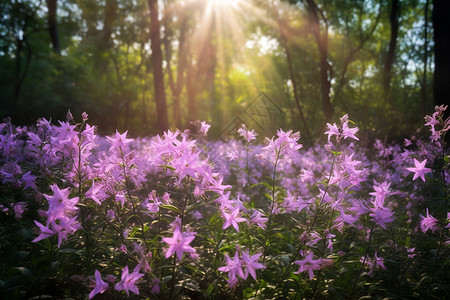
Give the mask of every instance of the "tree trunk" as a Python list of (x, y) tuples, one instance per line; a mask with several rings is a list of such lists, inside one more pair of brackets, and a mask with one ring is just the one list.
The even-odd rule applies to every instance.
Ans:
[(117, 17), (117, 1), (115, 0), (106, 0), (105, 6), (104, 9), (104, 23), (102, 31), (102, 37), (103, 45), (106, 49), (110, 49), (112, 46), (112, 42), (111, 38), (112, 32), (112, 26), (114, 22)]
[(180, 30), (179, 42), (178, 51), (178, 60), (177, 75), (175, 89), (173, 95), (174, 99), (173, 100), (174, 120), (178, 128), (182, 127), (181, 120), (180, 97), (184, 84), (184, 80), (186, 64), (187, 55), (186, 54), (186, 33), (187, 23), (186, 21), (182, 23)]
[(385, 100), (388, 103), (392, 105), (391, 89), (392, 67), (394, 62), (396, 49), (397, 45), (397, 41), (399, 26), (399, 0), (392, 0), (391, 5), (391, 9), (389, 18), (390, 24), (390, 41), (389, 46), (384, 65), (383, 74), (383, 85)]
[(429, 16), (429, 0), (426, 0), (424, 11), (425, 22), (424, 27), (424, 44), (423, 65), (423, 69), (422, 82), (423, 82), (421, 90), (421, 111), (422, 115), (425, 115), (426, 111), (425, 110), (427, 99), (428, 94), (427, 89), (428, 91), (427, 84), (428, 62), (429, 51), (428, 53), (428, 38)]
[(434, 101), (436, 105), (448, 105), (450, 102), (450, 27), (450, 1), (446, 0), (433, 0), (433, 10), (432, 17), (434, 33), (434, 42), (435, 64), (433, 89), (434, 93)]
[(188, 121), (197, 120), (198, 117), (196, 103), (196, 85), (193, 81), (196, 72), (194, 70), (194, 66), (190, 66), (187, 71), (186, 82), (186, 86), (188, 101), (188, 116), (186, 120)]
[[(319, 13), (318, 8), (314, 0), (306, 0), (306, 6), (312, 27), (312, 32), (316, 40), (317, 45), (319, 50), (320, 60), (319, 64), (320, 70), (321, 91), (322, 97), (322, 106), (325, 122), (330, 122), (332, 118), (334, 113), (334, 109), (331, 103), (330, 90), (331, 92), (331, 68), (328, 62), (328, 25), (324, 26), (323, 30), (321, 30), (320, 25), (318, 13)], [(324, 20), (326, 24), (326, 20), (324, 19)]]
[[(216, 92), (216, 79), (215, 81), (216, 73), (217, 60), (216, 53), (216, 47), (213, 43), (213, 32), (211, 32), (211, 36), (207, 39), (208, 47), (207, 53), (209, 53), (207, 57), (209, 62), (208, 67), (206, 71), (206, 76), (205, 80), (206, 84), (206, 87), (210, 101), (210, 119), (212, 123), (216, 126), (221, 126), (222, 120), (222, 112), (220, 108), (220, 99)], [(214, 32), (216, 27), (213, 27)]]
[(47, 0), (48, 15), (47, 16), (49, 32), (50, 39), (52, 44), (52, 48), (55, 53), (60, 54), (61, 50), (58, 32), (57, 25), (57, 0)]
[(171, 42), (168, 37), (172, 35), (172, 33), (169, 29), (169, 24), (164, 24), (165, 29), (165, 33), (163, 41), (165, 51), (166, 63), (167, 61), (166, 69), (168, 73), (169, 82), (172, 98), (173, 119), (176, 127), (180, 129), (182, 127), (181, 118), (180, 96), (183, 88), (184, 82), (184, 75), (186, 64), (186, 59), (185, 44), (186, 38), (187, 24), (186, 20), (181, 23), (179, 36), (178, 43), (178, 58), (177, 60), (178, 62), (176, 74), (176, 79), (174, 79), (171, 63), (172, 59), (172, 55)]
[(308, 142), (312, 144), (313, 140), (306, 121), (304, 116), (302, 107), (300, 103), (300, 99), (299, 90), (297, 84), (297, 77), (293, 71), (292, 60), (291, 55), (286, 36), (284, 30), (284, 25), (281, 20), (279, 15), (278, 8), (272, 0), (273, 9), (276, 17), (280, 36), (283, 46), (285, 50), (289, 72), (291, 82), (292, 82), (294, 98), (301, 122), (304, 127), (308, 141)]
[(152, 50), (151, 59), (153, 70), (153, 79), (157, 112), (157, 125), (159, 132), (167, 131), (169, 128), (167, 114), (166, 97), (164, 83), (164, 78), (162, 66), (162, 58), (160, 28), (160, 23), (158, 17), (158, 0), (148, 0), (148, 3), (150, 11), (150, 30), (151, 52)]

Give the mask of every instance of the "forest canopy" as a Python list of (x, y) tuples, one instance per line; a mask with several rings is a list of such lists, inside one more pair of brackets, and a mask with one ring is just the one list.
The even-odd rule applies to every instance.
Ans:
[[(265, 130), (282, 127), (301, 131), (306, 143), (313, 142), (327, 123), (346, 113), (360, 125), (362, 135), (395, 138), (409, 132), (423, 121), (422, 117), (437, 104), (446, 104), (449, 100), (449, 59), (444, 56), (448, 48), (449, 6), (447, 1), (412, 0), (366, 1), (320, 0), (284, 1), (268, 0), (103, 0), (7, 0), (0, 3), (0, 119), (11, 117), (15, 124), (31, 124), (39, 117), (63, 119), (69, 108), (75, 116), (86, 110), (91, 121), (108, 134), (117, 129), (143, 136), (161, 132), (170, 128), (188, 128), (191, 121), (204, 120), (212, 125), (211, 132), (217, 135), (237, 119)], [(257, 116), (270, 117), (268, 123)]]

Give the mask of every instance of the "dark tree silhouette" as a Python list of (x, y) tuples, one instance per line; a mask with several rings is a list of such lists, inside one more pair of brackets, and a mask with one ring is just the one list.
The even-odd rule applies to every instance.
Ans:
[(435, 104), (439, 105), (443, 104), (448, 105), (450, 102), (450, 1), (446, 0), (433, 0), (433, 12), (432, 16), (434, 35), (435, 70), (434, 71), (434, 96)]
[(394, 63), (396, 49), (397, 47), (397, 40), (399, 28), (399, 0), (391, 0), (391, 8), (389, 17), (390, 25), (390, 41), (384, 65), (383, 78), (383, 86), (385, 95), (385, 99), (387, 102), (392, 104), (391, 89), (392, 67)]
[(169, 129), (168, 121), (165, 87), (164, 84), (164, 78), (162, 64), (163, 57), (161, 47), (160, 24), (159, 18), (158, 1), (156, 0), (148, 0), (148, 3), (150, 11), (150, 29), (151, 51), (152, 51), (151, 60), (153, 71), (153, 79), (155, 94), (154, 92), (157, 112), (157, 126), (160, 133)]
[(59, 37), (57, 25), (57, 0), (47, 0), (48, 14), (48, 28), (53, 50), (54, 52), (59, 54), (61, 51), (61, 49)]

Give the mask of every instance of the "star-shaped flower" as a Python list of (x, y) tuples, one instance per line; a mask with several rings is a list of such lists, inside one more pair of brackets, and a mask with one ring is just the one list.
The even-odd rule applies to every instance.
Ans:
[(107, 283), (101, 279), (101, 275), (99, 271), (97, 270), (95, 270), (95, 283), (94, 287), (96, 287), (90, 292), (89, 297), (89, 299), (92, 299), (96, 294), (101, 293), (102, 293), (108, 289), (108, 283)]
[(116, 130), (115, 136), (113, 137), (106, 137), (108, 141), (111, 145), (109, 151), (111, 151), (114, 149), (118, 149), (116, 150), (122, 149), (123, 152), (125, 146), (134, 140), (132, 139), (127, 139), (127, 135), (128, 131), (126, 131), (122, 134), (121, 134)]
[(130, 275), (129, 272), (128, 266), (125, 266), (122, 272), (121, 278), (120, 282), (116, 284), (114, 289), (119, 291), (124, 290), (129, 296), (129, 291), (131, 291), (136, 294), (139, 295), (139, 290), (135, 284), (137, 280), (144, 276), (144, 274), (140, 274), (139, 271), (139, 265), (137, 265), (134, 270)]
[(49, 237), (55, 234), (55, 232), (42, 224), (36, 221), (34, 221), (36, 225), (40, 228), (41, 232), (39, 236), (32, 241), (33, 242), (37, 242), (41, 240)]
[(224, 272), (228, 272), (228, 276), (230, 280), (229, 282), (235, 282), (236, 279), (237, 281), (237, 276), (238, 276), (244, 279), (244, 273), (242, 269), (242, 263), (239, 257), (238, 251), (237, 250), (233, 259), (231, 259), (226, 253), (225, 256), (227, 265), (222, 267), (218, 268), (218, 271)]
[(313, 279), (314, 275), (313, 271), (315, 270), (319, 270), (321, 267), (321, 261), (320, 259), (314, 260), (313, 257), (313, 252), (309, 252), (306, 256), (304, 260), (293, 261), (295, 262), (294, 263), (298, 264), (300, 267), (298, 271), (293, 273), (297, 274), (302, 272), (307, 271), (309, 276), (311, 280)]
[(239, 227), (238, 223), (246, 221), (247, 220), (239, 216), (239, 208), (235, 208), (233, 212), (231, 214), (227, 214), (229, 213), (223, 211), (222, 214), (225, 219), (222, 230), (227, 228), (231, 225), (235, 228), (238, 233), (239, 231)]
[(169, 245), (169, 247), (166, 253), (165, 257), (168, 258), (174, 253), (176, 253), (178, 259), (181, 261), (184, 252), (193, 253), (197, 251), (189, 245), (195, 238), (196, 237), (192, 235), (188, 236), (183, 236), (183, 233), (181, 233), (179, 227), (176, 227), (173, 233), (173, 237), (169, 238), (163, 238), (162, 240)]
[(420, 162), (414, 158), (414, 162), (415, 166), (410, 168), (407, 168), (407, 170), (414, 173), (413, 180), (413, 181), (417, 179), (419, 176), (425, 183), (425, 174), (430, 172), (433, 171), (429, 168), (425, 167), (427, 160), (426, 158), (424, 161)]
[(328, 136), (328, 141), (330, 141), (331, 136), (335, 135), (338, 136), (340, 135), (339, 129), (335, 122), (333, 125), (329, 123), (327, 123), (328, 131), (327, 131), (323, 134), (327, 134)]
[(434, 232), (437, 228), (438, 221), (436, 218), (429, 214), (428, 208), (426, 209), (427, 213), (427, 216), (421, 220), (420, 225), (421, 231), (425, 233), (427, 231), (430, 229)]
[(388, 207), (378, 206), (374, 206), (376, 207), (369, 209), (373, 212), (368, 215), (373, 218), (372, 221), (376, 223), (386, 230), (386, 223), (390, 223), (394, 221), (394, 216), (393, 218), (394, 213)]
[(256, 280), (256, 274), (255, 270), (260, 269), (264, 269), (267, 267), (262, 264), (257, 262), (262, 253), (258, 253), (252, 256), (249, 255), (248, 251), (243, 251), (242, 254), (243, 258), (243, 262), (244, 262), (246, 267), (244, 276), (245, 280), (247, 278), (249, 274)]

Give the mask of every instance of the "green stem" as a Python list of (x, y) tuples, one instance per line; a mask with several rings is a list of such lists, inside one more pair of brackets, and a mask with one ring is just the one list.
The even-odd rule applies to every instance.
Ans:
[(265, 233), (264, 243), (263, 246), (264, 246), (262, 262), (264, 264), (267, 253), (267, 247), (268, 235), (273, 216), (273, 211), (275, 204), (276, 201), (275, 196), (276, 171), (279, 158), (279, 153), (277, 152), (273, 170), (272, 179), (272, 199), (270, 211), (267, 226)]
[[(280, 278), (272, 292), (271, 297), (272, 297), (278, 288), (281, 283), (283, 282), (286, 275), (290, 270), (294, 261), (296, 260), (299, 254), (301, 249), (305, 246), (306, 241), (302, 241), (299, 245), (291, 258), (287, 267), (282, 274)], [(328, 179), (328, 183), (329, 183), (331, 179), (335, 165), (337, 155), (334, 155)], [(310, 232), (314, 226), (317, 220), (318, 215), (317, 210), (315, 212), (313, 221), (307, 229), (306, 232)], [(329, 188), (329, 184), (328, 184), (327, 185), (324, 192), (320, 202), (318, 206), (320, 206), (323, 202), (325, 197), (328, 192)]]
[[(215, 272), (216, 276), (216, 278), (220, 278), (219, 277), (218, 265), (216, 264), (219, 252), (219, 247), (222, 240), (225, 234), (226, 229), (222, 229), (220, 233), (219, 238), (216, 242), (216, 243), (213, 259), (214, 263), (213, 268)], [(215, 283), (211, 292), (211, 295), (213, 295), (215, 289), (218, 281), (216, 279), (216, 283)]]
[(132, 206), (134, 216), (136, 217), (141, 227), (143, 241), (149, 253), (150, 249), (145, 235), (145, 227), (141, 219), (137, 213), (136, 206), (132, 198), (129, 185), (129, 182), (126, 170), (126, 165), (122, 149), (120, 148), (119, 147), (120, 156), (121, 154), (123, 172), (124, 172), (125, 181), (125, 185), (128, 198)]
[[(446, 146), (445, 137), (445, 133), (442, 137), (441, 144), (442, 145), (441, 150), (442, 168), (441, 172), (442, 180), (442, 187), (444, 191), (445, 197), (445, 206), (443, 212), (444, 212), (443, 217), (441, 224), (441, 233), (440, 235), (438, 248), (436, 254), (434, 265), (437, 266), (439, 258), (440, 252), (442, 250), (442, 246), (444, 241), (445, 234), (445, 221), (447, 217), (448, 197), (447, 187), (445, 173), (446, 168), (445, 159), (445, 150)], [(434, 275), (436, 272), (438, 268), (434, 268), (433, 275), (432, 277), (434, 281)]]
[(176, 255), (174, 252), (173, 256), (173, 260), (172, 271), (171, 285), (169, 299), (172, 299), (173, 294), (176, 280), (175, 279), (176, 260)]
[[(280, 158), (279, 151), (276, 151), (276, 159), (275, 159), (272, 177), (272, 199), (270, 211), (266, 229), (265, 234), (263, 246), (263, 251), (262, 264), (264, 264), (266, 257), (267, 253), (268, 233), (269, 235), (270, 226), (272, 221), (273, 211), (275, 203), (275, 192), (276, 174), (277, 164)], [(259, 289), (260, 285), (258, 283), (255, 293), (254, 297), (256, 297), (259, 291)]]
[(367, 261), (368, 254), (370, 247), (374, 229), (375, 225), (375, 223), (373, 223), (371, 228), (370, 231), (369, 239), (367, 247), (365, 253), (364, 259), (360, 268), (358, 271), (357, 277), (355, 279), (352, 289), (351, 295), (349, 299), (352, 300), (356, 289), (356, 286), (362, 271), (364, 269), (366, 261)]

